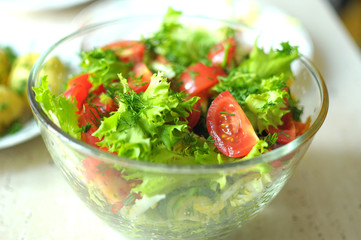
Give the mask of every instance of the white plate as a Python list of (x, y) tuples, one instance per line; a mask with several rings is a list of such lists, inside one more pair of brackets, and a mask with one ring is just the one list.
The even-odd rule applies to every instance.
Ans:
[(89, 2), (91, 0), (56, 0), (58, 1), (52, 0), (31, 0), (33, 1), (25, 0), (1, 0), (0, 2), (0, 6), (1, 10), (21, 12), (43, 11), (50, 10), (59, 10)]
[[(239, 20), (260, 30), (273, 39), (272, 46), (279, 46), (279, 42), (289, 41), (291, 45), (299, 46), (299, 49), (302, 54), (311, 59), (313, 58), (313, 43), (307, 31), (298, 19), (290, 16), (286, 13), (263, 0), (220, 0), (216, 1), (200, 0), (185, 0), (179, 1), (157, 0), (150, 1), (138, 0), (124, 0), (120, 1), (99, 1), (89, 5), (76, 16), (72, 23), (75, 28), (80, 28), (86, 25), (121, 17), (133, 15), (148, 14), (154, 13), (164, 14), (170, 6), (177, 10), (179, 10), (188, 15), (197, 15), (225, 19)], [(207, 6), (206, 10), (203, 6)]]
[[(19, 56), (32, 52), (40, 53), (46, 49), (57, 40), (65, 35), (64, 31), (59, 30), (59, 25), (54, 24), (55, 20), (41, 21), (41, 18), (27, 16), (27, 14), (13, 14), (6, 11), (9, 10), (16, 5), (18, 5), (20, 11), (25, 9), (30, 10), (40, 9), (40, 7), (45, 9), (49, 7), (51, 2), (53, 7), (56, 7), (55, 1), (51, 1), (47, 4), (40, 4), (40, 1), (30, 1), (14, 0), (12, 1), (4, 0), (0, 2), (0, 22), (4, 22), (11, 23), (1, 25), (0, 47), (4, 47), (8, 46)], [(35, 120), (31, 119), (28, 123), (24, 123), (24, 127), (14, 134), (10, 134), (0, 137), (0, 149), (11, 147), (29, 140), (39, 135), (40, 131), (36, 124)], [(58, 8), (61, 1), (57, 1), (57, 6)], [(32, 3), (36, 4), (33, 6), (27, 6)]]
[(2, 149), (17, 145), (33, 138), (39, 135), (40, 131), (34, 119), (32, 119), (26, 123), (23, 128), (15, 133), (6, 135), (2, 137), (0, 137), (0, 149)]

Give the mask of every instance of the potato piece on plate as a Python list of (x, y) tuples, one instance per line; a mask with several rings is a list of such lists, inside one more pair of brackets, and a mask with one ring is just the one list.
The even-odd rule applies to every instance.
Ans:
[(37, 53), (30, 53), (19, 57), (14, 61), (9, 77), (9, 86), (26, 100), (27, 100), (27, 84), (29, 75), (32, 68), (39, 56), (39, 54)]
[(61, 61), (58, 57), (51, 57), (45, 64), (40, 75), (41, 76), (47, 75), (48, 84), (51, 92), (56, 95), (60, 93), (62, 89), (65, 77), (66, 79), (67, 77), (67, 69), (66, 67)]
[(24, 112), (24, 102), (21, 96), (10, 88), (4, 85), (0, 85), (0, 133), (2, 133), (6, 131), (6, 130), (12, 123), (20, 118)]
[[(27, 93), (27, 84), (30, 73), (33, 66), (39, 57), (40, 55), (37, 53), (28, 53), (28, 54), (18, 57), (15, 61), (12, 67), (9, 78), (9, 86), (20, 95), (24, 98), (28, 104)], [(41, 76), (47, 75), (50, 89), (54, 94), (58, 94), (60, 91), (62, 86), (63, 80), (66, 77), (67, 69), (60, 59), (56, 57), (51, 57), (45, 64), (41, 72)]]
[(0, 48), (0, 84), (4, 84), (6, 85), (8, 81), (8, 76), (10, 71), (11, 63), (9, 58), (5, 50), (6, 49)]

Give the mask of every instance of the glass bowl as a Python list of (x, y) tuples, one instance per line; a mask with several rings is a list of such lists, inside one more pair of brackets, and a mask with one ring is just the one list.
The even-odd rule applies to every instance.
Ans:
[[(137, 16), (114, 20), (86, 27), (60, 40), (43, 53), (33, 68), (29, 78), (28, 91), (31, 106), (45, 143), (54, 161), (76, 193), (93, 212), (128, 239), (225, 239), (266, 206), (280, 191), (309, 147), (314, 136), (321, 126), (326, 116), (328, 108), (328, 94), (324, 81), (310, 61), (302, 56), (291, 65), (296, 78), (291, 88), (304, 110), (303, 121), (310, 116), (311, 124), (307, 131), (292, 142), (258, 157), (240, 162), (217, 165), (166, 165), (126, 159), (98, 149), (71, 137), (50, 120), (36, 100), (32, 88), (39, 85), (41, 81), (41, 73), (45, 63), (50, 57), (57, 56), (70, 67), (69, 76), (80, 72), (80, 51), (107, 44), (117, 40), (139, 39), (143, 35), (154, 32), (162, 21), (162, 16)], [(240, 32), (238, 40), (245, 49), (250, 49), (257, 37), (258, 44), (265, 47), (278, 46), (279, 42), (272, 42), (272, 36), (266, 36), (256, 30), (239, 23), (200, 17), (183, 16), (179, 20), (185, 24), (189, 24), (217, 28), (224, 26), (230, 26)], [(149, 184), (149, 189), (154, 189), (154, 194), (142, 197), (129, 191), (140, 182)], [(127, 174), (137, 174), (139, 180), (127, 180)], [(271, 171), (262, 171), (266, 168)], [(91, 177), (88, 171), (92, 171)]]

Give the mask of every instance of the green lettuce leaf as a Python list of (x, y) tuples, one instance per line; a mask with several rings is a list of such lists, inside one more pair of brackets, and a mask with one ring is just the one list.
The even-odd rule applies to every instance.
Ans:
[(56, 124), (64, 131), (76, 139), (80, 139), (80, 129), (78, 125), (78, 118), (76, 112), (78, 110), (76, 106), (76, 102), (75, 98), (73, 103), (67, 98), (63, 97), (62, 95), (56, 96), (51, 93), (48, 86), (47, 76), (43, 76), (38, 87), (32, 87), (36, 95), (35, 98), (41, 105), (43, 109), (52, 121)]
[(112, 50), (105, 50), (100, 48), (96, 48), (91, 51), (83, 51), (81, 54), (82, 59), (81, 62), (82, 71), (85, 73), (90, 73), (90, 77), (89, 79), (92, 84), (94, 89), (95, 89), (101, 84), (108, 86), (115, 78), (116, 80), (120, 71), (124, 75), (128, 74), (131, 64), (132, 63), (121, 62)]
[[(167, 194), (173, 191), (184, 187), (193, 186), (214, 191), (223, 190), (227, 185), (227, 174), (225, 173), (213, 174), (196, 176), (194, 175), (189, 175), (182, 177), (177, 175), (150, 173), (146, 173), (136, 170), (128, 169), (123, 171), (124, 175), (123, 175), (126, 180), (138, 180), (139, 184), (132, 188), (132, 192), (142, 194), (140, 195), (150, 197), (159, 194)], [(268, 152), (268, 143), (263, 140), (259, 140), (248, 155), (243, 158), (229, 158), (228, 161), (241, 161), (261, 155), (266, 152)], [(250, 172), (257, 172), (263, 175), (272, 171), (275, 168), (267, 163), (260, 163), (245, 169), (241, 171), (236, 174), (246, 174)], [(163, 152), (163, 155), (174, 154), (176, 152)], [(203, 164), (206, 164), (210, 161), (204, 161)], [(118, 170), (121, 170), (120, 166)]]
[(178, 142), (183, 139), (184, 135), (189, 132), (186, 119), (191, 111), (194, 104), (199, 98), (195, 97), (185, 101), (186, 94), (174, 92), (170, 90), (170, 83), (160, 73), (152, 76), (150, 84), (144, 93), (138, 94), (133, 91), (128, 87), (125, 79), (119, 76), (124, 87), (122, 91), (119, 91), (117, 98), (119, 106), (118, 110), (109, 117), (104, 119), (99, 128), (93, 135), (103, 140), (99, 144), (99, 146), (106, 147), (112, 152), (116, 152), (120, 156), (147, 161), (159, 162), (159, 159), (152, 157), (165, 148), (169, 150)]
[(251, 150), (246, 156), (241, 159), (244, 160), (245, 160), (253, 158), (261, 155), (269, 151), (268, 149), (269, 145), (265, 140), (259, 140)]
[(271, 126), (277, 127), (283, 123), (281, 119), (283, 115), (290, 111), (285, 109), (286, 105), (284, 99), (288, 93), (282, 90), (280, 91), (275, 90), (257, 94), (251, 94), (246, 98), (245, 103), (246, 107), (244, 111), (256, 131), (257, 129), (259, 133)]
[(251, 123), (256, 132), (261, 133), (270, 126), (276, 127), (282, 124), (282, 116), (288, 112), (286, 102), (286, 100), (292, 100), (290, 93), (285, 89), (288, 89), (286, 82), (293, 77), (291, 66), (292, 61), (299, 57), (297, 47), (291, 47), (288, 42), (283, 42), (281, 50), (271, 50), (266, 54), (263, 49), (259, 48), (255, 45), (248, 59), (244, 60), (238, 67), (232, 69), (228, 76), (220, 78), (220, 83), (212, 89), (217, 92), (221, 92), (228, 90), (241, 106)]
[[(247, 155), (241, 159), (239, 160), (242, 161), (247, 160), (261, 155), (268, 152), (269, 150), (270, 145), (267, 141), (263, 140), (259, 140)], [(267, 173), (270, 173), (274, 168), (274, 167), (267, 163), (258, 163), (248, 168), (243, 172), (241, 173), (252, 172), (257, 172), (263, 175)]]
[(279, 76), (275, 76), (265, 79), (260, 79), (254, 74), (244, 73), (236, 71), (227, 77), (222, 79), (220, 83), (213, 88), (216, 92), (221, 92), (228, 90), (240, 105), (250, 121), (254, 129), (260, 133), (271, 125), (275, 127), (282, 124), (281, 117), (287, 113), (285, 99), (290, 99), (290, 95), (285, 89), (286, 86), (283, 75)]
[(195, 28), (185, 27), (179, 20), (182, 13), (171, 8), (169, 8), (158, 31), (151, 36), (143, 39), (145, 45), (147, 50), (144, 57), (146, 62), (151, 61), (155, 56), (160, 55), (166, 57), (169, 62), (166, 68), (158, 65), (150, 64), (146, 64), (154, 68), (159, 68), (154, 70), (167, 69), (167, 72), (172, 72), (171, 76), (176, 76), (183, 72), (186, 67), (199, 62), (210, 63), (210, 60), (206, 57), (210, 49), (219, 39), (217, 41), (217, 34), (212, 33), (202, 28)]
[(285, 42), (281, 43), (282, 49), (275, 50), (271, 49), (267, 54), (262, 48), (257, 47), (257, 40), (253, 49), (250, 54), (249, 59), (244, 60), (241, 64), (241, 68), (246, 70), (248, 72), (255, 73), (258, 77), (263, 78), (268, 78), (277, 75), (283, 74), (285, 78), (292, 76), (291, 66), (290, 68), (291, 62), (300, 57), (299, 56), (298, 47), (294, 47), (289, 44), (289, 42)]
[(143, 196), (150, 197), (159, 194), (167, 194), (175, 190), (185, 188), (190, 186), (203, 188), (203, 189), (207, 188), (215, 191), (224, 189), (227, 183), (226, 175), (222, 173), (217, 174), (201, 175), (202, 176), (194, 175), (184, 175), (182, 176), (174, 174), (145, 173), (141, 171), (128, 169), (123, 171), (123, 177), (127, 180), (140, 180), (138, 184), (133, 187), (131, 191), (135, 193), (139, 193)]

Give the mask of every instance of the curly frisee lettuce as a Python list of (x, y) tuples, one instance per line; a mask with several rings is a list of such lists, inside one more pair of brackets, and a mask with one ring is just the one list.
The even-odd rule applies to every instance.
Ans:
[(198, 99), (195, 97), (185, 101), (185, 94), (175, 92), (170, 90), (170, 84), (162, 74), (155, 74), (151, 79), (150, 85), (144, 93), (138, 94), (128, 87), (127, 80), (120, 75), (118, 75), (123, 86), (122, 92), (118, 92), (116, 98), (118, 102), (118, 110), (112, 113), (109, 117), (104, 119), (99, 128), (93, 135), (103, 140), (99, 142), (99, 146), (108, 148), (110, 152), (115, 152), (120, 156), (148, 161), (156, 161), (152, 156), (163, 150), (171, 150), (176, 143), (183, 139), (184, 135), (189, 133), (187, 122), (183, 119), (187, 118), (194, 104)]

